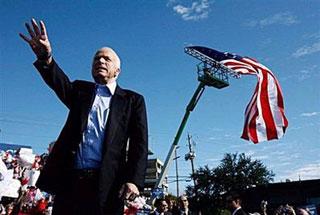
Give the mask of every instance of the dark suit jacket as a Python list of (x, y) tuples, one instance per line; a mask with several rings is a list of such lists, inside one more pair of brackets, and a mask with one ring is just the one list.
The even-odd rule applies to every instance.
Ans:
[(241, 207), (239, 210), (238, 209), (234, 215), (248, 215), (248, 213), (246, 213)]
[[(175, 209), (173, 209), (172, 214), (175, 215), (181, 215), (186, 213), (184, 211), (177, 208)], [(190, 210), (189, 209), (187, 215), (194, 215), (197, 213), (195, 213)]]
[[(118, 192), (122, 184), (128, 182), (134, 183), (138, 188), (142, 189), (144, 184), (144, 180), (147, 161), (148, 143), (146, 110), (144, 100), (142, 96), (132, 91), (122, 89), (117, 86), (114, 94), (111, 100), (109, 116), (107, 121), (103, 152), (102, 165), (99, 177), (99, 199), (101, 207), (120, 207), (121, 203), (118, 197)], [(82, 138), (83, 133), (86, 128), (87, 124), (88, 115), (95, 97), (95, 83), (84, 81), (77, 81), (71, 82), (68, 78), (54, 61), (48, 66), (36, 60), (34, 64), (49, 87), (52, 88), (59, 98), (69, 109), (69, 113), (65, 124), (50, 154), (37, 182), (37, 187), (52, 194), (64, 193), (62, 192), (72, 184), (71, 175), (77, 150)], [(129, 144), (129, 149), (126, 156), (126, 148), (128, 142)]]

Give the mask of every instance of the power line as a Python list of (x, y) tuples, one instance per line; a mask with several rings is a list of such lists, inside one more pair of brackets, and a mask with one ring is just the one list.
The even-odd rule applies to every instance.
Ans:
[(53, 136), (39, 135), (33, 135), (29, 133), (28, 134), (16, 132), (10, 132), (4, 131), (2, 128), (2, 135), (12, 136), (13, 135), (21, 137), (25, 137), (40, 138), (48, 138), (55, 139), (56, 137), (56, 136), (55, 134), (53, 138)]
[(45, 126), (62, 127), (58, 124), (54, 124), (56, 123), (35, 120), (22, 120), (12, 119), (4, 118), (0, 118), (0, 121), (6, 123), (23, 124), (37, 126)]

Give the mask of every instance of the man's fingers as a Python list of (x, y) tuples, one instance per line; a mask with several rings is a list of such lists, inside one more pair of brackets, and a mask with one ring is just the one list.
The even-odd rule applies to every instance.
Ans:
[(137, 188), (134, 184), (130, 183), (125, 183), (127, 184), (124, 184), (121, 188), (119, 192), (119, 198), (121, 198), (125, 200), (134, 201), (134, 200), (138, 195), (139, 197), (139, 192)]
[[(124, 185), (121, 189), (119, 193), (120, 194), (122, 194), (118, 196), (121, 197), (122, 197), (127, 200), (131, 200), (133, 196), (134, 194), (135, 195), (131, 189), (126, 185)], [(134, 198), (133, 199), (136, 197), (134, 195)]]
[(40, 35), (40, 31), (38, 25), (33, 17), (31, 21), (32, 22), (33, 28), (36, 35), (36, 36)]
[(27, 37), (24, 35), (20, 33), (19, 32), (19, 36), (28, 43), (29, 43), (29, 45), (31, 40)]
[(47, 41), (45, 40), (39, 39), (39, 43), (40, 43), (45, 46), (47, 46)]
[(132, 193), (127, 199), (130, 201), (134, 201), (135, 199), (138, 195), (137, 195), (134, 193)]
[(25, 25), (28, 31), (30, 36), (32, 37), (30, 38), (34, 38), (35, 36), (35, 34), (28, 23), (25, 23)]
[(45, 25), (43, 21), (41, 19), (40, 23), (41, 31), (41, 35), (46, 37), (44, 38), (47, 38), (47, 33)]
[(125, 194), (125, 199), (129, 199), (132, 194), (133, 194), (131, 190), (128, 188), (127, 187)]

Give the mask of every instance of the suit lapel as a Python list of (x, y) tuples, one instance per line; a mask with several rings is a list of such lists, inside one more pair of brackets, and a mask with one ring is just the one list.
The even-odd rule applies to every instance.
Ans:
[(95, 91), (95, 84), (91, 83), (83, 86), (84, 88), (83, 90), (79, 92), (79, 98), (81, 102), (80, 105), (82, 106), (81, 117), (81, 135), (87, 127), (88, 120), (88, 116), (93, 104), (96, 92)]
[(110, 109), (106, 127), (104, 147), (105, 149), (111, 145), (112, 143), (118, 126), (124, 113), (124, 108), (125, 110), (126, 105), (125, 92), (118, 86), (117, 86), (114, 94), (111, 100)]

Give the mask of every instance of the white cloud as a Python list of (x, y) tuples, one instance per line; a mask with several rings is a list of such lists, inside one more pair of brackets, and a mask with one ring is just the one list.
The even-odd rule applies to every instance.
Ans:
[(284, 151), (275, 151), (271, 154), (276, 155), (284, 155), (287, 153)]
[(220, 162), (221, 159), (214, 158), (210, 158), (205, 160), (207, 162), (211, 162), (215, 163)]
[(290, 25), (297, 23), (299, 23), (298, 22), (295, 16), (292, 15), (288, 12), (284, 12), (286, 13), (279, 13), (274, 15), (270, 17), (268, 17), (260, 21), (260, 25), (263, 26), (271, 25), (273, 24)]
[(196, 21), (198, 20), (207, 18), (209, 14), (210, 8), (210, 4), (209, 0), (200, 0), (192, 2), (191, 6), (189, 7), (187, 7), (181, 4), (177, 4), (177, 1), (173, 0), (169, 0), (168, 4), (166, 5), (174, 5), (173, 8), (173, 9), (177, 14), (181, 15), (182, 19), (186, 21), (193, 20), (191, 21)]
[(277, 166), (285, 166), (292, 165), (292, 162), (281, 162), (283, 163), (278, 163)]
[(254, 27), (258, 26), (263, 27), (271, 25), (287, 25), (287, 26), (298, 23), (298, 21), (296, 17), (294, 16), (289, 12), (281, 12), (283, 13), (278, 13), (260, 20), (252, 20), (244, 24), (249, 27)]
[(304, 67), (307, 69), (303, 69), (299, 71), (296, 73), (290, 73), (292, 74), (281, 78), (282, 81), (286, 81), (291, 79), (295, 79), (301, 82), (302, 81), (303, 81), (310, 78), (318, 78), (320, 77), (319, 66), (317, 65), (308, 65)]
[(177, 0), (168, 0), (167, 5), (167, 6), (171, 6), (172, 4), (176, 4), (177, 2)]
[(301, 180), (316, 179), (320, 178), (320, 165), (319, 163), (315, 163), (313, 164), (308, 164), (296, 170), (290, 171), (290, 173), (286, 176), (285, 177), (292, 180), (299, 180), (299, 176)]
[(252, 156), (253, 159), (258, 160), (262, 160), (270, 158), (269, 157), (269, 155), (261, 155), (257, 156)]
[(244, 153), (246, 154), (244, 155), (248, 156), (252, 156), (256, 153), (252, 150), (250, 150)]
[(296, 50), (292, 55), (292, 56), (297, 58), (303, 56), (312, 54), (318, 52), (320, 52), (320, 41), (318, 41), (314, 43), (308, 46), (308, 45), (302, 47)]
[(300, 114), (300, 116), (305, 117), (310, 117), (315, 116), (320, 114), (320, 112), (308, 112)]
[(289, 125), (288, 130), (299, 130), (303, 128), (302, 126), (290, 126)]
[(298, 79), (299, 81), (303, 81), (309, 78), (311, 78), (314, 72), (314, 71), (315, 70), (311, 69), (306, 70), (308, 69), (304, 69), (300, 71), (299, 71), (298, 75)]
[(306, 34), (303, 36), (303, 38), (308, 39), (320, 39), (320, 29), (318, 32)]
[(288, 154), (284, 154), (277, 157), (277, 161), (278, 159), (279, 163), (284, 162), (286, 162), (298, 159), (300, 156), (301, 158), (301, 154), (299, 153), (286, 153)]
[(211, 131), (214, 132), (220, 132), (224, 130), (220, 128), (219, 128), (211, 128)]

